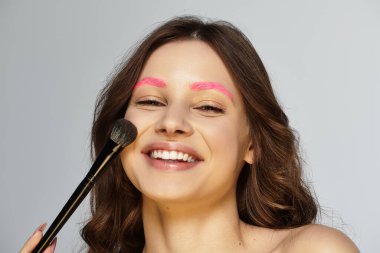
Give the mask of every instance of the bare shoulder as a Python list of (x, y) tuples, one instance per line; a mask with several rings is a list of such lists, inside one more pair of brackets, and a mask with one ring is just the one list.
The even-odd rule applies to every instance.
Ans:
[(338, 230), (326, 226), (320, 225), (308, 225), (299, 228), (293, 229), (291, 231), (281, 244), (282, 244), (282, 248), (281, 252), (286, 253), (290, 252), (295, 253), (304, 253), (306, 248), (308, 253), (338, 253), (342, 252), (347, 253), (359, 253), (360, 251), (352, 241), (345, 234)]

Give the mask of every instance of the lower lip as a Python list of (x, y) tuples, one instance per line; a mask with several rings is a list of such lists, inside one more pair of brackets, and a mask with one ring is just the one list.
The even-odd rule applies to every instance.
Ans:
[(200, 163), (199, 161), (193, 162), (186, 162), (174, 161), (170, 161), (159, 159), (157, 159), (151, 158), (148, 154), (144, 154), (145, 158), (148, 160), (149, 164), (153, 166), (155, 168), (160, 170), (171, 171), (182, 171), (191, 169), (198, 165)]

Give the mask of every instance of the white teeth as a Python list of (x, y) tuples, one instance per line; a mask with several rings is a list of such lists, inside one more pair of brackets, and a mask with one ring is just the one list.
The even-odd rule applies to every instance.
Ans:
[(162, 153), (162, 157), (161, 158), (166, 160), (170, 159), (170, 155), (169, 151), (163, 151)]
[(169, 156), (171, 160), (177, 160), (177, 157), (178, 155), (176, 151), (170, 151), (170, 155)]
[(188, 162), (195, 162), (196, 160), (190, 155), (189, 154), (175, 151), (159, 150), (155, 150), (150, 152), (150, 157), (157, 159), (157, 158), (165, 160), (182, 160)]

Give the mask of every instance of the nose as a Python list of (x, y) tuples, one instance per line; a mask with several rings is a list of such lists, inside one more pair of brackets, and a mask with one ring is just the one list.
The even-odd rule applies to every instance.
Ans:
[(171, 105), (165, 110), (160, 118), (155, 125), (155, 129), (156, 133), (164, 135), (168, 137), (186, 136), (190, 136), (193, 132), (193, 128), (192, 127), (185, 109), (175, 105)]

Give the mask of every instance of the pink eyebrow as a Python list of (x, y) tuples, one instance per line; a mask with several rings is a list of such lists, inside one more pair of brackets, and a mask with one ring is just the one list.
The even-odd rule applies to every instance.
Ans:
[(143, 79), (136, 83), (133, 89), (135, 89), (144, 85), (149, 85), (161, 88), (165, 88), (166, 87), (166, 83), (162, 80), (157, 78), (149, 77), (145, 78), (143, 78)]
[(196, 91), (200, 90), (204, 90), (213, 89), (218, 91), (221, 92), (227, 96), (232, 100), (233, 100), (233, 97), (231, 93), (221, 84), (214, 82), (196, 82), (192, 84), (191, 84), (190, 88), (192, 89), (190, 90), (196, 90)]

